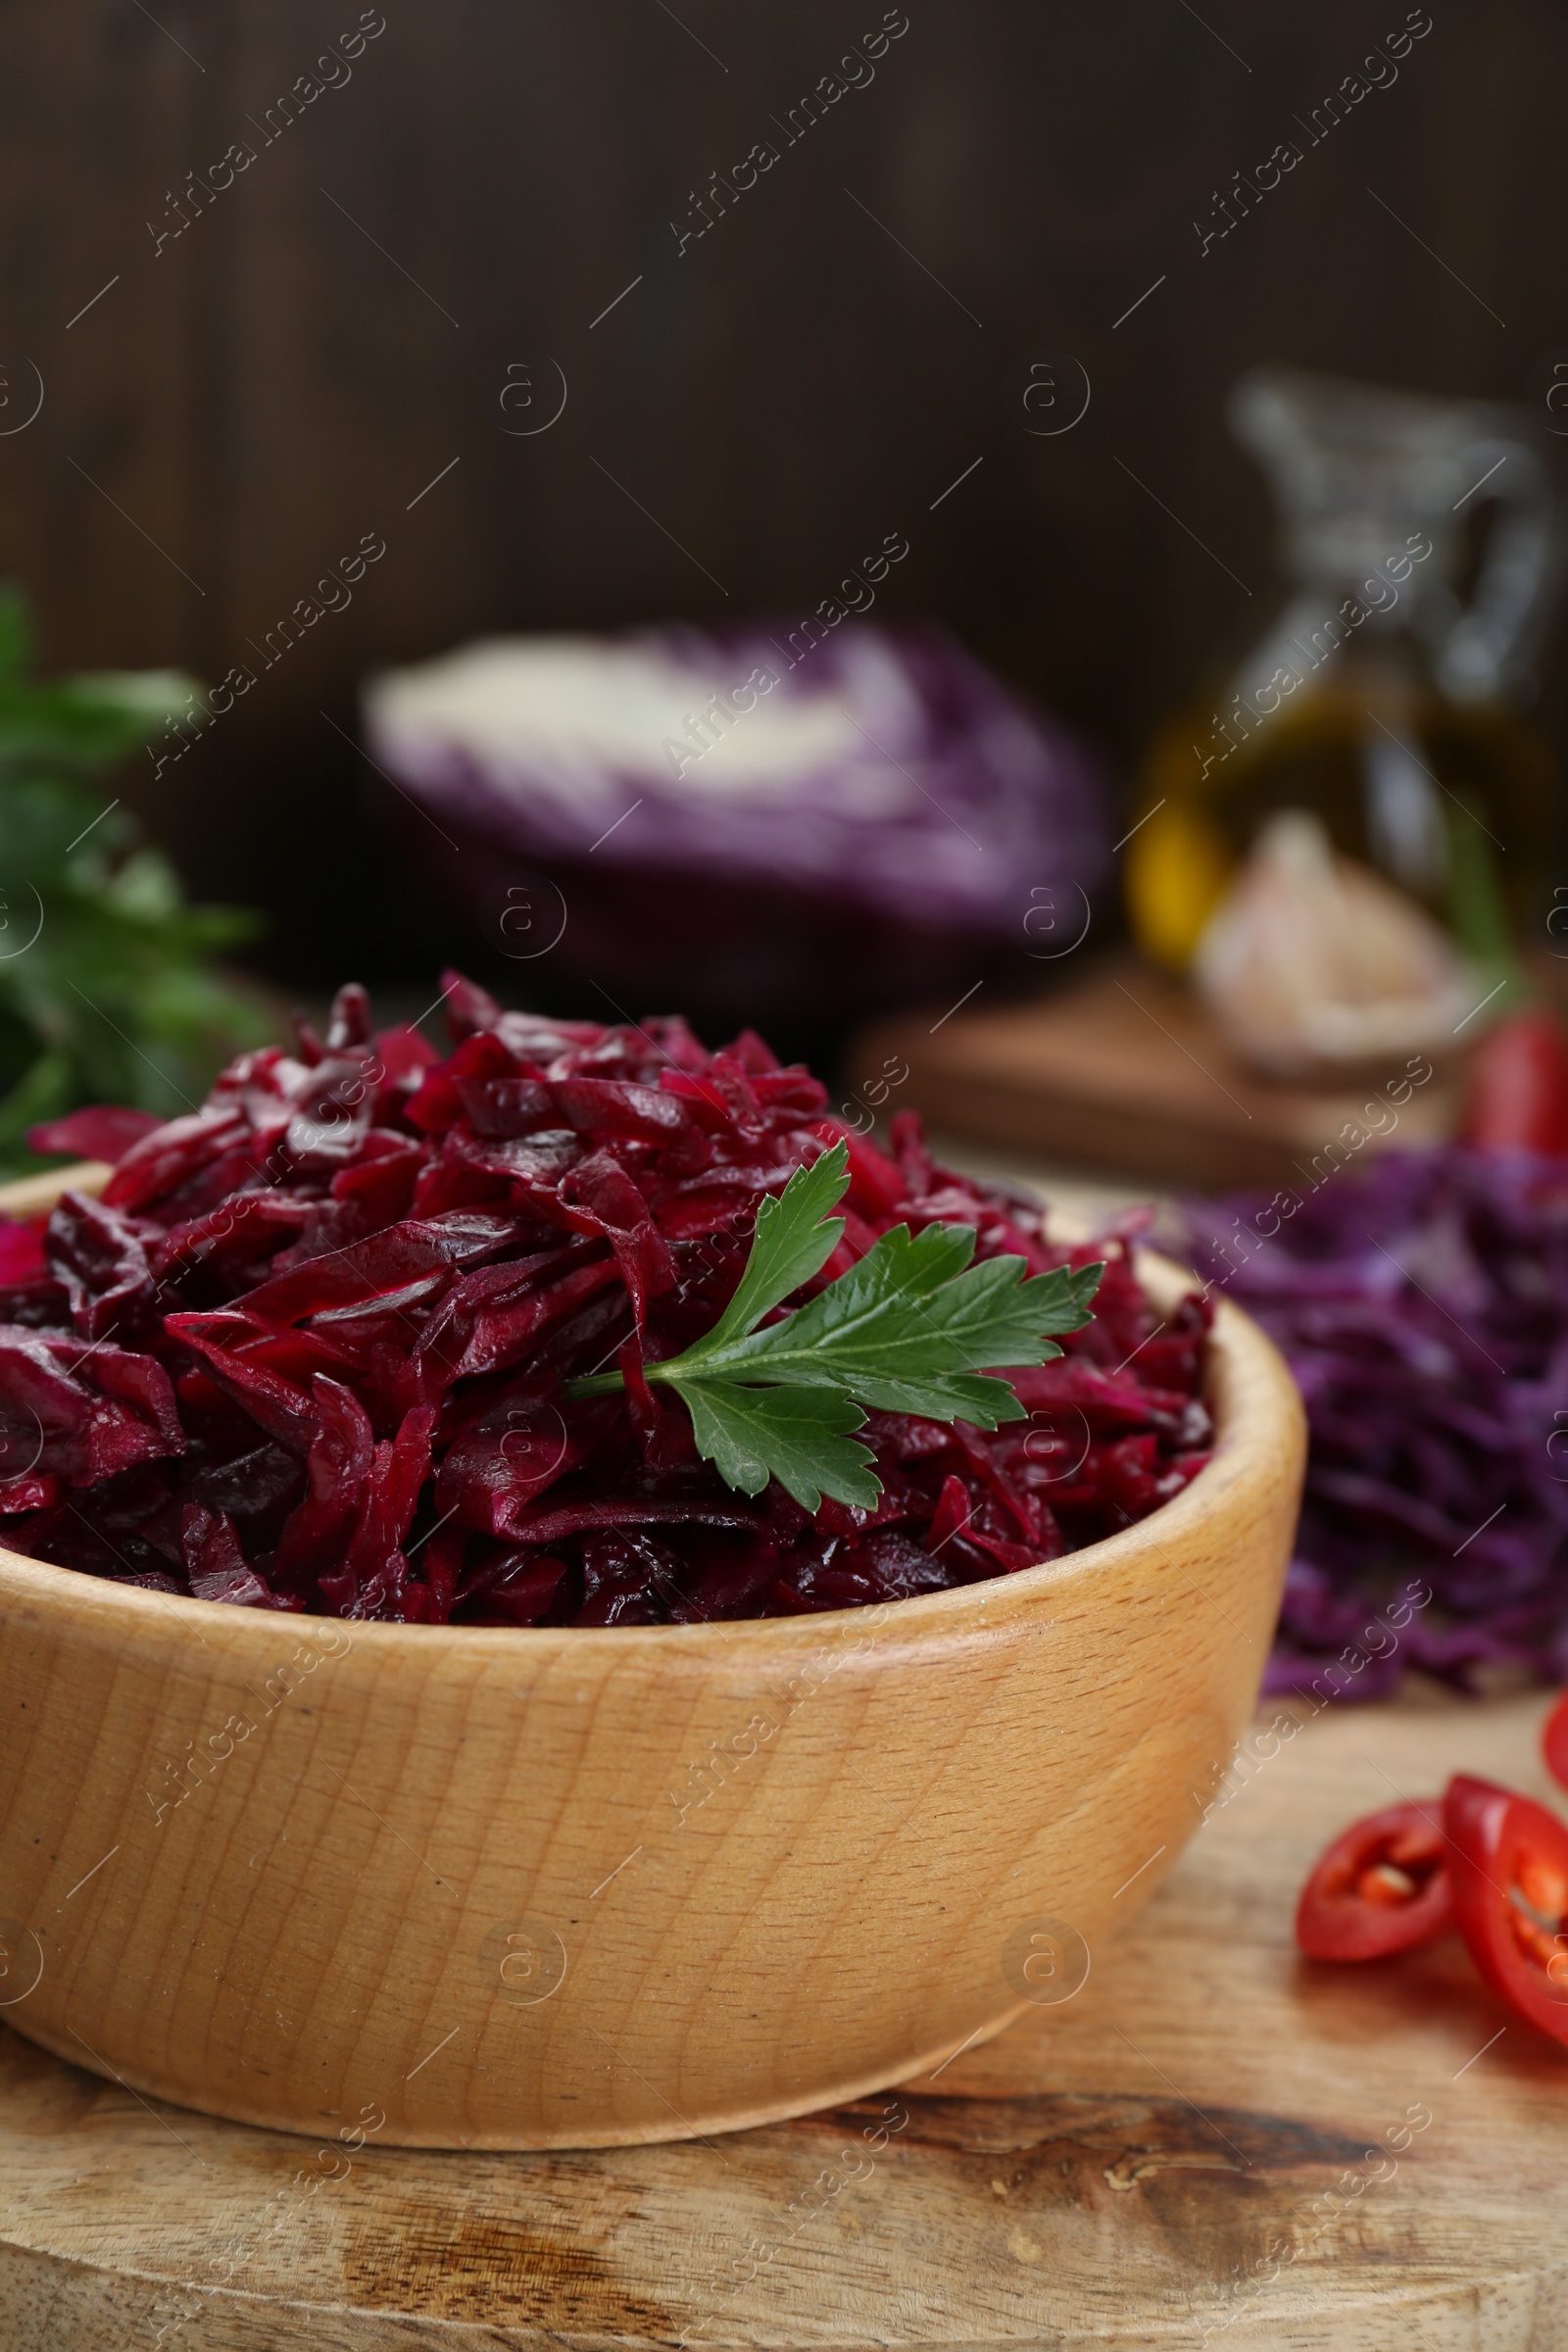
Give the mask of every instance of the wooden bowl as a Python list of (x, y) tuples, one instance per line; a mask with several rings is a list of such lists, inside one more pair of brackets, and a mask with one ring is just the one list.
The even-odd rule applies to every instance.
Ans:
[[(899, 2082), (1005, 2024), (1029, 2002), (1071, 2000), (1103, 1936), (1147, 1898), (1191, 1835), (1255, 1698), (1294, 1526), (1304, 1449), (1302, 1414), (1285, 1364), (1242, 1313), (1221, 1303), (1210, 1352), (1216, 1457), (1177, 1500), (1111, 1540), (1019, 1574), (891, 1605), (808, 1617), (684, 1628), (474, 1630), (338, 1623), (160, 1595), (0, 1552), (0, 2016), (47, 2049), (145, 2092), (236, 2120), (330, 2135), (359, 2127), (400, 2145), (519, 2149), (662, 2140), (781, 2119)], [(1141, 1269), (1157, 1301), (1177, 1298), (1191, 1279), (1152, 1257)]]

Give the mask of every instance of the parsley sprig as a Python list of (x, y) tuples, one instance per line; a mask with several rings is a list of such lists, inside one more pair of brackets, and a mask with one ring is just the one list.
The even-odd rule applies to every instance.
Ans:
[(0, 1178), (38, 1171), (25, 1143), (26, 1130), (85, 1103), (130, 1105), (172, 1118), (199, 1102), (216, 1071), (238, 1050), (267, 1043), (275, 1024), (266, 1002), (213, 961), (261, 926), (239, 910), (189, 905), (172, 866), (152, 846), (107, 777), (152, 739), (194, 741), (201, 699), (195, 680), (170, 671), (38, 678), (25, 604), (19, 591), (0, 584)]
[[(991, 1429), (1025, 1415), (1010, 1384), (984, 1371), (1035, 1366), (1061, 1354), (1052, 1336), (1086, 1325), (1103, 1267), (1062, 1268), (1024, 1279), (1027, 1261), (1011, 1254), (970, 1264), (977, 1235), (968, 1225), (896, 1226), (851, 1270), (781, 1321), (762, 1320), (821, 1270), (839, 1241), (845, 1222), (829, 1215), (848, 1186), (848, 1148), (843, 1142), (792, 1176), (780, 1197), (761, 1200), (743, 1280), (715, 1326), (678, 1356), (645, 1366), (648, 1381), (672, 1387), (690, 1411), (698, 1448), (733, 1489), (755, 1495), (775, 1477), (804, 1508), (814, 1512), (824, 1496), (872, 1509), (881, 1492), (870, 1449), (854, 1439), (867, 1407)], [(624, 1386), (618, 1370), (568, 1382), (571, 1398), (611, 1394)]]

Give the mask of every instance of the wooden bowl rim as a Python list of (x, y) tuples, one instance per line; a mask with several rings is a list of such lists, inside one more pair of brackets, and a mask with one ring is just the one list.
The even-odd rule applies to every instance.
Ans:
[[(1058, 1558), (970, 1584), (890, 1602), (792, 1616), (721, 1621), (688, 1626), (515, 1627), (409, 1625), (233, 1607), (224, 1610), (224, 1642), (271, 1656), (290, 1628), (348, 1632), (352, 1647), (442, 1663), (462, 1654), (540, 1661), (562, 1657), (581, 1642), (616, 1642), (623, 1656), (644, 1650), (673, 1666), (678, 1659), (726, 1653), (738, 1662), (818, 1644), (872, 1622), (889, 1638), (897, 1626), (918, 1636), (1000, 1630), (1002, 1620), (1029, 1613), (1031, 1604), (1152, 1553), (1177, 1549), (1214, 1511), (1234, 1510), (1255, 1483), (1265, 1481), (1290, 1434), (1304, 1432), (1304, 1417), (1292, 1376), (1271, 1341), (1243, 1310), (1221, 1298), (1208, 1338), (1207, 1391), (1219, 1390), (1212, 1458), (1179, 1494), (1132, 1526)], [(107, 1631), (118, 1622), (131, 1635), (170, 1623), (204, 1640), (216, 1603), (126, 1587), (0, 1546), (0, 1595), (50, 1605)], [(1134, 1265), (1152, 1292), (1177, 1297), (1199, 1286), (1193, 1272), (1152, 1251), (1138, 1250)], [(78, 1169), (68, 1167), (0, 1191), (0, 1214), (25, 1186), (29, 1199), (24, 1214), (40, 1213), (39, 1192), (51, 1181), (65, 1192)], [(103, 1163), (82, 1163), (82, 1190), (99, 1191), (113, 1171)]]

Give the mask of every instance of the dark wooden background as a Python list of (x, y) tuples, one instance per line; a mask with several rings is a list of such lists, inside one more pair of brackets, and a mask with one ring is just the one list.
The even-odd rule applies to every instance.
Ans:
[[(1403, 0), (907, 0), (909, 31), (706, 238), (679, 256), (669, 222), (882, 17), (880, 0), (384, 0), (386, 30), (181, 236), (153, 251), (172, 189), (215, 162), (358, 16), (345, 0), (10, 0), (0, 20), (0, 341), (15, 420), (41, 371), (42, 413), (0, 438), (0, 564), (31, 589), (54, 664), (186, 664), (215, 679), (367, 531), (388, 544), (346, 611), (320, 621), (178, 767), (125, 785), (199, 890), (270, 906), (272, 965), (295, 979), (423, 972), (437, 940), (428, 892), (394, 882), (364, 808), (352, 733), (357, 680), (377, 663), (432, 653), (475, 631), (812, 606), (888, 530), (909, 537), (885, 609), (930, 612), (1110, 746), (1124, 772), (1151, 723), (1223, 645), (1265, 619), (1272, 579), (1266, 494), (1220, 421), (1222, 394), (1242, 367), (1264, 356), (1451, 392), (1524, 397), (1543, 357), (1568, 344), (1561, 226), (1568, 214), (1568, 15), (1557, 0), (1432, 0), (1433, 30), (1235, 234), (1200, 258), (1193, 222), (1406, 16)], [(1031, 438), (1006, 414), (1000, 387), (1009, 360), (1042, 347), (1077, 355), (1094, 384), (1084, 422), (1059, 439)], [(500, 401), (508, 365), (550, 354), (570, 395), (552, 430), (515, 438)]]

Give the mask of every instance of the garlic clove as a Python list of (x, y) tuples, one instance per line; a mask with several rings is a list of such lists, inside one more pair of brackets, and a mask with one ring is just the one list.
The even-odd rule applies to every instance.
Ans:
[(1453, 1027), (1473, 1002), (1473, 974), (1448, 938), (1421, 906), (1367, 866), (1336, 852), (1319, 819), (1295, 808), (1270, 818), (1205, 930), (1195, 960), (1195, 981), (1228, 1039), (1244, 1057), (1270, 1073), (1290, 1078), (1338, 1071), (1384, 1056), (1451, 1048)]

